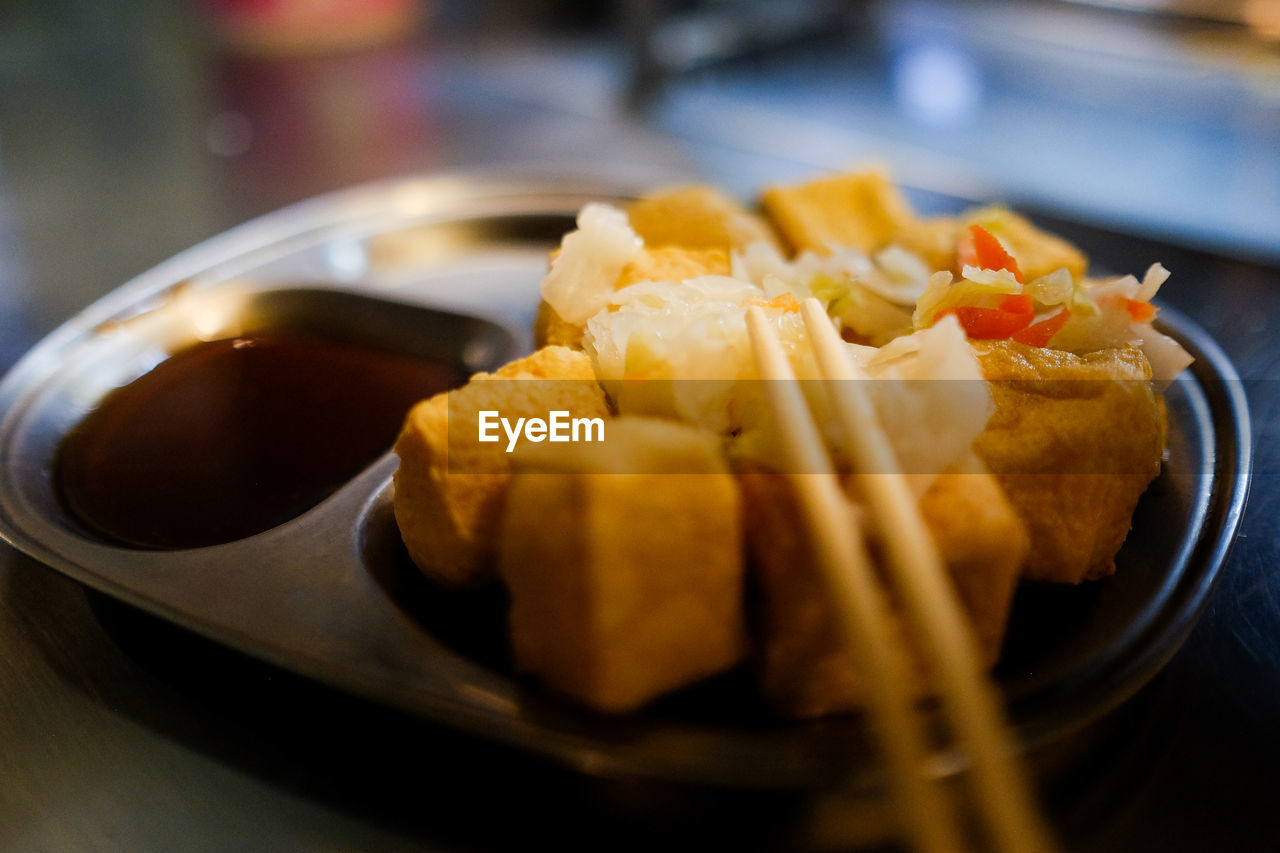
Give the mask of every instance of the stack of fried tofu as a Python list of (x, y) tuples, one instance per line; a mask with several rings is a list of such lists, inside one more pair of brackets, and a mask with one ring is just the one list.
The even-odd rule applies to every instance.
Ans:
[[(783, 714), (810, 718), (859, 708), (859, 677), (841, 647), (787, 479), (765, 465), (729, 460), (724, 437), (685, 424), (618, 414), (596, 382), (589, 357), (580, 350), (583, 328), (566, 322), (543, 302), (535, 330), (540, 350), (413, 409), (399, 439), (394, 511), (410, 555), (426, 576), (443, 589), (502, 583), (509, 594), (511, 643), (517, 667), (592, 708), (611, 713), (629, 712), (668, 692), (750, 660), (764, 696)], [(1158, 471), (1164, 442), (1163, 411), (1141, 351), (1129, 348), (1084, 356), (1003, 342), (975, 348), (993, 392), (996, 413), (966, 463), (937, 477), (921, 498), (920, 508), (989, 664), (999, 656), (1015, 586), (1023, 579), (1074, 583), (1109, 573), (1139, 496)], [(1029, 279), (1064, 267), (1078, 280), (1087, 270), (1080, 251), (1010, 212), (983, 209), (948, 218), (920, 218), (884, 174), (868, 170), (767, 190), (754, 211), (708, 186), (678, 187), (635, 201), (626, 213), (645, 246), (617, 279), (616, 289), (635, 282), (729, 274), (731, 253), (763, 240), (786, 254), (851, 246), (869, 253), (894, 244), (916, 253), (933, 269), (955, 269), (958, 237), (972, 220), (992, 224)], [(531, 417), (556, 409), (606, 420), (604, 443), (535, 446), (523, 453), (476, 441), (476, 420), (481, 409)]]

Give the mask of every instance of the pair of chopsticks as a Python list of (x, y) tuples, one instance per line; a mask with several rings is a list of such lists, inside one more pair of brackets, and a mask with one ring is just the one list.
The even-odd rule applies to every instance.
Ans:
[[(808, 337), (837, 413), (871, 521), (882, 535), (888, 574), (933, 675), (955, 738), (968, 756), (973, 799), (988, 840), (987, 849), (1012, 853), (1045, 853), (1056, 848), (1039, 813), (1027, 781), (1012, 752), (1011, 739), (994, 690), (982, 667), (976, 644), (920, 510), (877, 419), (857, 369), (820, 303), (811, 297), (800, 306)], [(927, 739), (908, 679), (909, 656), (892, 630), (889, 605), (828, 453), (776, 333), (759, 306), (747, 310), (747, 324), (754, 355), (782, 441), (788, 475), (793, 484), (844, 641), (867, 686), (868, 719), (885, 758), (901, 828), (914, 849), (930, 853), (963, 850), (965, 837), (947, 791), (926, 776)]]

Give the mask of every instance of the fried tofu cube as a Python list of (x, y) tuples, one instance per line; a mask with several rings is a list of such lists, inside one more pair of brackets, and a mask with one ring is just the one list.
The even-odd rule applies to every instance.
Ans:
[(650, 281), (681, 281), (706, 275), (729, 275), (732, 269), (728, 249), (716, 247), (698, 248), (666, 245), (644, 248), (622, 271), (614, 286), (616, 290), (636, 283)]
[(920, 499), (921, 514), (934, 539), (974, 633), (984, 663), (992, 667), (999, 658), (1014, 594), (1030, 547), (1029, 532), (995, 478), (978, 464), (972, 471), (944, 473), (938, 476)]
[(826, 255), (835, 247), (852, 247), (868, 253), (887, 244), (896, 233), (916, 221), (915, 213), (897, 187), (881, 171), (869, 170), (823, 178), (799, 185), (770, 187), (762, 194), (761, 205), (766, 215), (794, 252), (809, 251)]
[(401, 461), (395, 476), (394, 513), (410, 557), (428, 578), (446, 587), (476, 587), (496, 580), (495, 553), (502, 501), (510, 476), (510, 458), (503, 443), (479, 442), (479, 413), (488, 409), (507, 417), (546, 417), (553, 410), (570, 411), (574, 417), (609, 417), (604, 393), (596, 382), (590, 360), (584, 353), (561, 347), (547, 347), (490, 373), (476, 374), (466, 386), (422, 400), (409, 413), (394, 448)]
[[(717, 247), (691, 248), (665, 245), (644, 248), (623, 269), (614, 283), (615, 290), (640, 282), (651, 281), (680, 281), (705, 275), (728, 275), (732, 269), (728, 249)], [(540, 304), (534, 327), (535, 340), (539, 346), (557, 345), (581, 348), (585, 328), (562, 319), (544, 299)]]
[(834, 246), (855, 248), (870, 254), (891, 243), (917, 255), (930, 270), (956, 270), (957, 245), (965, 229), (978, 223), (995, 235), (1016, 259), (1023, 276), (1028, 281), (1065, 267), (1077, 281), (1085, 277), (1088, 259), (1077, 247), (1060, 237), (1037, 228), (1030, 220), (1001, 207), (974, 208), (957, 217), (919, 218), (896, 186), (881, 172), (873, 170), (834, 176), (795, 186), (768, 188), (761, 197), (762, 209), (794, 252), (809, 250), (825, 255)]
[(1115, 556), (1130, 530), (1132, 515), (1141, 495), (1160, 470), (1165, 443), (1164, 402), (1150, 381), (1151, 366), (1137, 347), (1115, 348), (1082, 355), (1002, 341), (975, 343), (984, 375), (991, 383), (995, 412), (974, 448), (996, 477), (1031, 533), (1031, 549), (1024, 575), (1030, 580), (1075, 583), (1113, 573)]
[(919, 257), (930, 271), (955, 270), (957, 258), (957, 249), (962, 227), (958, 219), (945, 217), (932, 217), (914, 221), (898, 229), (891, 238), (891, 243)]
[[(866, 688), (849, 653), (840, 640), (828, 590), (813, 561), (817, 558), (805, 533), (796, 498), (784, 476), (757, 470), (741, 473), (748, 537), (759, 602), (755, 657), (762, 694), (777, 711), (789, 717), (813, 718), (852, 711), (862, 707)], [(994, 664), (999, 655), (1014, 592), (1028, 547), (1027, 531), (992, 476), (975, 463), (963, 471), (939, 474), (921, 498), (920, 512), (933, 537), (986, 665)], [(914, 672), (917, 692), (926, 692), (923, 670), (918, 664)], [(895, 612), (890, 620), (907, 642), (901, 616)], [(853, 514), (849, 523), (860, 523)]]
[[(754, 600), (752, 654), (758, 687), (763, 698), (777, 713), (793, 718), (815, 718), (861, 707), (860, 685), (854, 665), (842, 646), (834, 616), (829, 605), (830, 593), (814, 563), (817, 558), (802, 522), (798, 500), (784, 475), (754, 467), (739, 472), (750, 572), (749, 600)], [(851, 513), (850, 524), (858, 523)]]
[(705, 185), (688, 185), (658, 191), (632, 203), (627, 208), (628, 218), (633, 228), (649, 247), (670, 245), (693, 249), (741, 250), (758, 241), (780, 248), (778, 237), (768, 222), (731, 197), (716, 189)]
[(533, 331), (535, 345), (539, 347), (558, 346), (581, 350), (585, 328), (565, 320), (544, 300), (540, 300), (534, 322)]
[(714, 435), (679, 423), (625, 416), (609, 422), (601, 445), (536, 446), (520, 454), (504, 510), (499, 563), (510, 597), (509, 626), (516, 666), (558, 691), (605, 713), (627, 713), (662, 695), (734, 666), (744, 658), (743, 565), (738, 492)]

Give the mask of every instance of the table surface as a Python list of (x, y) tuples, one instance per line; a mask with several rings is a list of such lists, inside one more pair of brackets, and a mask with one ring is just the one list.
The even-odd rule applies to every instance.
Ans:
[[(1280, 315), (1279, 122), (1264, 109), (1227, 130), (1235, 170), (1185, 180), (1218, 180), (1223, 196), (1201, 202), (1204, 210), (1222, 205), (1257, 227), (1235, 241), (1223, 215), (1203, 229), (1188, 215), (1199, 185), (1145, 218), (1132, 199), (1176, 181), (1179, 164), (1156, 157), (1134, 167), (1143, 180), (1111, 193), (1079, 191), (1082, 158), (1065, 158), (1056, 183), (1010, 169), (993, 179), (996, 160), (969, 158), (894, 126), (884, 103), (835, 115), (793, 93), (834, 92), (828, 61), (792, 52), (671, 78), (642, 112), (620, 106), (626, 66), (605, 30), (555, 31), (523, 19), (498, 30), (450, 4), (412, 40), (363, 53), (280, 61), (230, 57), (206, 45), (194, 21), (172, 4), (138, 2), (107, 12), (87, 3), (51, 4), (0, 24), (0, 371), (76, 310), (167, 256), (253, 216), (317, 193), (375, 178), (483, 165), (584, 161), (682, 171), (741, 192), (867, 158), (878, 159), (924, 190), (1013, 200), (1086, 248), (1098, 266), (1136, 272), (1158, 259), (1176, 273), (1161, 297), (1217, 338), (1246, 381), (1256, 452), (1252, 493), (1238, 540), (1201, 621), (1168, 667), (1115, 717), (1084, 770), (1055, 784), (1054, 815), (1070, 850), (1271, 850), (1279, 848), (1280, 599), (1276, 425), (1280, 416), (1280, 338), (1269, 324)], [(651, 847), (675, 838), (788, 849), (812, 843), (822, 804), (804, 798), (668, 789), (576, 775), (498, 746), (419, 723), (231, 653), (93, 594), (5, 545), (0, 545), (0, 847), (16, 850), (501, 849), (535, 837), (566, 846)], [(1182, 153), (1208, 161), (1222, 140), (1180, 135)], [(900, 11), (879, 20), (880, 31), (904, 40), (914, 19)], [(1104, 149), (1108, 128), (1100, 115), (1073, 128)], [(985, 67), (994, 102), (1016, 87)], [(1044, 120), (1067, 125), (1070, 97)], [(1001, 128), (968, 128), (966, 146)], [(1126, 172), (1110, 160), (1112, 182)], [(802, 130), (789, 139), (779, 121)]]

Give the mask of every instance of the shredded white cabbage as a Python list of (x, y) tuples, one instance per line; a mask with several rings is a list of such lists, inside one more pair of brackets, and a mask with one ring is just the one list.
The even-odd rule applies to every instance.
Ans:
[(1074, 283), (1069, 271), (1064, 267), (1051, 272), (1028, 283), (1025, 291), (1032, 296), (1033, 300), (1043, 306), (1056, 306), (1067, 302), (1071, 299), (1074, 289)]
[(1170, 272), (1157, 261), (1148, 267), (1135, 298), (1141, 301), (1149, 302), (1154, 298), (1160, 287), (1170, 276)]
[(819, 299), (829, 313), (860, 338), (879, 344), (912, 331), (910, 311), (928, 286), (929, 272), (923, 261), (901, 247), (891, 246), (871, 257), (853, 248), (832, 247), (826, 256), (806, 250), (788, 261), (772, 245), (754, 244), (733, 257), (733, 276), (759, 285), (770, 299), (789, 292), (798, 300), (813, 297)]
[(918, 301), (913, 316), (914, 327), (918, 329), (930, 326), (939, 312), (959, 306), (973, 304), (989, 296), (1005, 296), (1022, 292), (1022, 286), (1011, 273), (1005, 270), (993, 271), (965, 265), (962, 277), (955, 281), (949, 271), (934, 272), (930, 277), (927, 288)]
[(924, 261), (915, 254), (892, 244), (877, 254), (874, 260), (882, 274), (882, 280), (878, 282), (868, 282), (867, 287), (899, 305), (913, 306), (923, 293), (929, 283), (930, 271)]
[[(608, 308), (589, 318), (583, 346), (595, 363), (596, 373), (622, 413), (650, 414), (687, 420), (723, 433), (737, 429), (750, 403), (743, 396), (752, 392), (740, 381), (758, 378), (746, 328), (745, 311), (751, 305), (760, 305), (779, 333), (781, 340), (795, 355), (795, 368), (802, 377), (815, 375), (808, 347), (802, 347), (803, 325), (798, 313), (770, 304), (762, 287), (726, 276), (703, 276), (680, 282), (646, 282), (628, 286), (611, 295)], [(631, 383), (624, 380), (675, 380), (668, 382)]]
[(1148, 324), (1134, 329), (1141, 337), (1141, 347), (1151, 366), (1153, 380), (1162, 385), (1170, 382), (1195, 360), (1177, 341), (1157, 331)]
[(936, 475), (961, 463), (972, 451), (973, 442), (984, 429), (995, 408), (976, 357), (955, 317), (947, 316), (932, 327), (898, 339), (880, 348), (850, 347), (850, 354), (869, 380), (867, 385), (883, 429), (892, 444), (902, 470), (910, 475), (918, 494), (928, 487)]
[(988, 287), (990, 292), (1012, 294), (1021, 293), (1022, 285), (1011, 271), (1005, 269), (995, 270), (985, 269), (969, 265), (965, 265), (962, 269), (962, 279), (971, 282)]
[(614, 284), (622, 270), (642, 249), (643, 241), (632, 229), (625, 213), (607, 204), (591, 203), (583, 207), (577, 218), (578, 229), (564, 236), (561, 248), (541, 286), (542, 296), (561, 318), (578, 326), (606, 306)]

